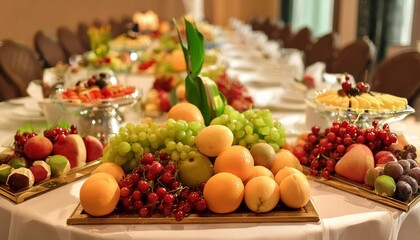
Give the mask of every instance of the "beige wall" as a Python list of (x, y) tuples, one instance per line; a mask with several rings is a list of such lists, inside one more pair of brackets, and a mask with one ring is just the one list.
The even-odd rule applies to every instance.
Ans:
[(63, 25), (75, 30), (79, 22), (91, 23), (95, 19), (103, 21), (107, 21), (111, 18), (119, 20), (124, 16), (131, 17), (134, 12), (138, 11), (153, 10), (159, 14), (164, 20), (169, 20), (173, 17), (179, 17), (184, 14), (184, 10), (182, 0), (0, 0), (0, 39), (11, 38), (32, 46), (34, 33), (41, 29), (55, 36), (56, 28)]

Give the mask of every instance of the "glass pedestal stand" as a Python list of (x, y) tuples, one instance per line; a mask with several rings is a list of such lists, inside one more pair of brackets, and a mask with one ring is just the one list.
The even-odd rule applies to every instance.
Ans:
[(102, 143), (106, 143), (110, 137), (118, 133), (120, 126), (123, 121), (123, 117), (117, 108), (111, 107), (104, 107), (87, 109), (80, 111), (80, 117), (78, 123), (78, 130), (81, 135), (91, 135), (97, 137)]

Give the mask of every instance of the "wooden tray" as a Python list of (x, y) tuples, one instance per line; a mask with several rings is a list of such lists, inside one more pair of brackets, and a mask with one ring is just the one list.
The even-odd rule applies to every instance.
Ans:
[(19, 191), (12, 191), (7, 185), (3, 184), (0, 185), (0, 194), (15, 203), (20, 203), (37, 196), (67, 184), (75, 181), (84, 177), (88, 175), (99, 165), (100, 161), (92, 161), (81, 167), (73, 168), (64, 176), (52, 178), (46, 181), (40, 182), (29, 188), (24, 189)]
[(420, 190), (409, 200), (405, 201), (401, 201), (394, 198), (377, 194), (375, 191), (369, 188), (365, 185), (350, 180), (336, 175), (332, 175), (328, 180), (318, 176), (313, 176), (309, 174), (309, 168), (304, 166), (304, 171), (308, 178), (313, 180), (336, 188), (377, 202), (400, 210), (407, 212), (416, 204), (420, 201)]
[(142, 218), (137, 215), (121, 214), (113, 214), (102, 217), (93, 217), (85, 213), (80, 203), (67, 221), (67, 225), (93, 225), (116, 224), (198, 224), (221, 223), (262, 223), (285, 222), (319, 222), (319, 217), (311, 201), (304, 207), (299, 209), (292, 209), (280, 204), (273, 210), (267, 213), (262, 213), (258, 214), (250, 211), (245, 206), (241, 206), (236, 212), (227, 214), (204, 213), (202, 214), (191, 214), (181, 221), (176, 221), (173, 216), (153, 215), (152, 217)]

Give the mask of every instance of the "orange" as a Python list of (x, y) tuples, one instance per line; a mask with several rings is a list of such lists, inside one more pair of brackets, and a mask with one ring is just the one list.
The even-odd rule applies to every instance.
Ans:
[(119, 200), (120, 196), (120, 189), (114, 177), (107, 173), (100, 172), (90, 176), (83, 184), (80, 190), (79, 196), (81, 205), (86, 212), (90, 215), (95, 216), (102, 216), (107, 215), (113, 212)]
[(271, 171), (267, 168), (263, 166), (257, 165), (258, 166), (254, 166), (254, 170), (252, 174), (244, 181), (244, 185), (245, 184), (251, 180), (253, 178), (260, 176), (267, 176), (274, 179), (274, 176)]
[(247, 148), (239, 145), (233, 145), (218, 155), (214, 163), (214, 173), (227, 172), (231, 173), (239, 177), (243, 182), (253, 173), (254, 169), (254, 161), (250, 152)]
[(250, 180), (245, 186), (244, 200), (247, 206), (251, 211), (259, 213), (260, 212), (266, 212), (270, 211), (275, 208), (279, 201), (280, 197), (279, 191), (279, 187), (273, 178), (266, 176), (259, 176)]
[(233, 134), (231, 130), (227, 127), (222, 125), (211, 125), (204, 128), (198, 133), (196, 137), (195, 142), (200, 152), (210, 157), (215, 157), (219, 155), (219, 154), (227, 149), (232, 145), (233, 141)]
[(226, 172), (222, 172), (212, 176), (206, 183), (203, 192), (204, 199), (206, 200), (207, 206), (210, 211), (217, 213), (229, 213), (235, 211), (240, 205), (243, 199), (244, 193), (244, 186), (241, 179), (233, 174)]
[(180, 102), (182, 103), (178, 103), (171, 108), (168, 113), (167, 118), (171, 118), (175, 120), (183, 120), (187, 122), (193, 122), (195, 121), (204, 124), (204, 119), (202, 114), (200, 110), (194, 105), (190, 103), (186, 102)]
[(171, 65), (174, 71), (179, 71), (177, 72), (185, 71), (186, 69), (186, 64), (183, 52), (181, 49), (176, 49), (174, 50), (173, 50), (169, 58), (170, 60)]
[(109, 174), (113, 176), (117, 182), (120, 182), (125, 175), (124, 171), (121, 166), (118, 165), (112, 162), (105, 162), (100, 165), (94, 170), (93, 170), (91, 174), (94, 174), (100, 172), (104, 172)]

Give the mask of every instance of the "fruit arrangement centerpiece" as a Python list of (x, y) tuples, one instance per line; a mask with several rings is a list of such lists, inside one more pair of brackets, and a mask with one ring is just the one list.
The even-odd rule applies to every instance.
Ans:
[(44, 130), (35, 130), (24, 128), (16, 132), (13, 143), (3, 151), (0, 168), (0, 192), (13, 201), (19, 203), (29, 198), (62, 185), (87, 174), (79, 171), (87, 171), (99, 163), (98, 160), (102, 157), (103, 151), (103, 145), (98, 139), (90, 135), (79, 136), (76, 125), (61, 124)]
[[(109, 143), (104, 149), (103, 164), (96, 170), (106, 174), (99, 175), (93, 174), (83, 185), (80, 192), (80, 199), (84, 212), (91, 216), (103, 216), (117, 214), (126, 214), (142, 219), (173, 219), (180, 221), (192, 215), (206, 219), (212, 217), (229, 217), (229, 213), (240, 211), (264, 220), (264, 213), (280, 211), (293, 212), (310, 204), (310, 188), (307, 178), (302, 172), (302, 166), (292, 152), (282, 148), (286, 143), (286, 135), (281, 123), (273, 119), (270, 111), (261, 109), (249, 109), (241, 113), (226, 103), (226, 99), (217, 88), (209, 88), (204, 77), (199, 76), (204, 59), (204, 48), (203, 35), (190, 23), (185, 19), (188, 48), (182, 45), (187, 69), (187, 75), (185, 81), (186, 100), (171, 107), (164, 122), (160, 124), (149, 118), (138, 124), (129, 123), (119, 129), (119, 133), (109, 139)], [(99, 187), (106, 181), (112, 182), (108, 188)], [(268, 221), (288, 221), (280, 218), (272, 218)], [(99, 194), (106, 196), (107, 200), (95, 198)], [(120, 173), (111, 178), (109, 173)], [(317, 216), (310, 221), (318, 221)]]
[[(403, 135), (397, 135), (391, 131), (387, 123), (380, 125), (377, 121), (373, 121), (371, 128), (362, 129), (346, 121), (334, 121), (332, 125), (322, 130), (316, 125), (312, 127), (310, 132), (301, 135), (292, 150), (302, 165), (306, 166), (309, 174), (326, 183), (354, 193), (355, 188), (364, 193), (364, 196), (407, 211), (412, 203), (416, 203), (419, 199), (418, 184), (420, 184), (420, 171), (417, 158), (416, 148), (407, 142)], [(377, 198), (378, 194), (384, 198)], [(356, 194), (363, 194), (357, 191)]]
[(104, 144), (110, 136), (116, 133), (123, 119), (119, 109), (120, 107), (133, 105), (139, 101), (141, 95), (134, 86), (125, 86), (121, 84), (111, 82), (112, 77), (101, 72), (99, 75), (93, 75), (88, 79), (77, 82), (74, 86), (66, 89), (62, 89), (51, 97), (54, 102), (68, 111), (80, 116), (78, 125), (80, 133), (97, 136)]
[(316, 109), (323, 114), (325, 114), (333, 119), (344, 120), (357, 123), (359, 127), (370, 127), (373, 120), (379, 121), (380, 124), (400, 120), (414, 112), (414, 109), (409, 106), (406, 98), (396, 96), (389, 94), (370, 91), (368, 83), (360, 82), (353, 86), (348, 76), (345, 76), (345, 80), (341, 84), (342, 88), (338, 90), (334, 89), (317, 91), (314, 95), (308, 95), (307, 100), (308, 107), (309, 106)]

